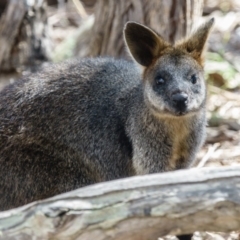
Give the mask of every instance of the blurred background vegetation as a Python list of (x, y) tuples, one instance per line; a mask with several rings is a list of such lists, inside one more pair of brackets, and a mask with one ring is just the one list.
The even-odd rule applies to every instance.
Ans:
[[(206, 55), (205, 69), (208, 86), (208, 123), (206, 144), (198, 155), (197, 167), (231, 165), (240, 164), (240, 0), (234, 0), (127, 0), (4, 0), (0, 0), (0, 90), (7, 84), (15, 81), (28, 73), (38, 71), (44, 65), (65, 60), (70, 58), (81, 57), (111, 56), (117, 58), (129, 58), (125, 50), (122, 34), (124, 24), (129, 20), (139, 22), (151, 27), (168, 40), (174, 42), (183, 37), (187, 36), (201, 22), (211, 17), (215, 17), (216, 23), (209, 40), (209, 50)], [(238, 239), (238, 233), (227, 234), (209, 233), (201, 233), (195, 235), (195, 239)]]

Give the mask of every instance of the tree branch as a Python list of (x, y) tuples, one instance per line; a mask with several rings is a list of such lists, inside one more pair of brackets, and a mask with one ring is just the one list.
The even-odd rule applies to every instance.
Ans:
[(50, 53), (50, 48), (48, 34), (48, 27), (46, 7), (46, 0), (36, 0), (32, 1), (24, 0), (9, 0), (5, 10), (1, 16), (0, 21), (0, 72), (10, 72), (19, 71), (19, 69), (23, 69), (27, 66), (32, 67), (47, 59)]
[(196, 231), (219, 231), (226, 232), (240, 229), (240, 167), (232, 167), (192, 169), (173, 172), (135, 177), (109, 182), (94, 185), (63, 194), (50, 199), (33, 203), (20, 208), (0, 213), (0, 239), (34, 239), (57, 239), (100, 240), (109, 239), (120, 240), (124, 239), (137, 240), (156, 239), (167, 234), (184, 234)]

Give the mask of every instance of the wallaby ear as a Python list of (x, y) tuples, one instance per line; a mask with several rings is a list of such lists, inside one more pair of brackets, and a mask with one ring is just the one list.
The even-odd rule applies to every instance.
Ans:
[(124, 36), (126, 44), (134, 60), (140, 64), (141, 65), (146, 67), (150, 65), (154, 60), (154, 59), (158, 57), (161, 51), (168, 46), (170, 45), (166, 42), (152, 30), (140, 24), (133, 22), (129, 22), (125, 25), (124, 32)]
[(196, 32), (191, 35), (188, 39), (181, 43), (176, 46), (178, 48), (184, 49), (185, 50), (189, 53), (201, 64), (203, 61), (202, 56), (205, 48), (206, 42), (208, 38), (209, 33), (212, 27), (214, 22), (214, 18), (212, 18), (204, 24), (199, 27), (196, 31)]

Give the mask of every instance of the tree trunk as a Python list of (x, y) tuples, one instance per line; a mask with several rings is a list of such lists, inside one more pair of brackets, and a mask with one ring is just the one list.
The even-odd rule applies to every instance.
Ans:
[(126, 240), (155, 240), (159, 237), (169, 234), (186, 234), (196, 231), (218, 231), (227, 232), (240, 229), (240, 167), (230, 167), (193, 169), (134, 177), (89, 186), (42, 201), (32, 203), (23, 207), (0, 213), (0, 239), (4, 240), (25, 239), (85, 240)]
[[(203, 7), (203, 0), (172, 0), (166, 1), (154, 0), (148, 1), (150, 0), (98, 0), (95, 5), (95, 23), (88, 35), (89, 37), (87, 43), (86, 41), (84, 46), (81, 40), (78, 46), (80, 56), (91, 56), (106, 55), (116, 57), (126, 57), (127, 54), (124, 45), (122, 33), (124, 26), (127, 21), (135, 21), (147, 25), (162, 35), (168, 41), (173, 42), (189, 34), (195, 21), (201, 15)], [(85, 51), (87, 47), (89, 51)]]
[(46, 9), (46, 4), (45, 0), (35, 0), (31, 1), (25, 0), (9, 0), (2, 3), (6, 5), (0, 19), (0, 72), (8, 72), (15, 71), (27, 66), (33, 66), (42, 61), (48, 59), (48, 53), (49, 43), (47, 39), (47, 30), (48, 32)]

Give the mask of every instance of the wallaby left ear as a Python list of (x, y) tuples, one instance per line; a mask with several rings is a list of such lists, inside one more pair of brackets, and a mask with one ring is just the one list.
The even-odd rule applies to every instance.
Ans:
[(193, 58), (195, 58), (201, 65), (203, 62), (203, 58), (202, 56), (205, 48), (206, 42), (208, 38), (209, 33), (212, 27), (214, 22), (214, 18), (212, 18), (204, 24), (199, 27), (196, 32), (191, 35), (188, 39), (181, 43), (176, 46), (178, 48), (184, 49), (186, 51), (191, 54)]

